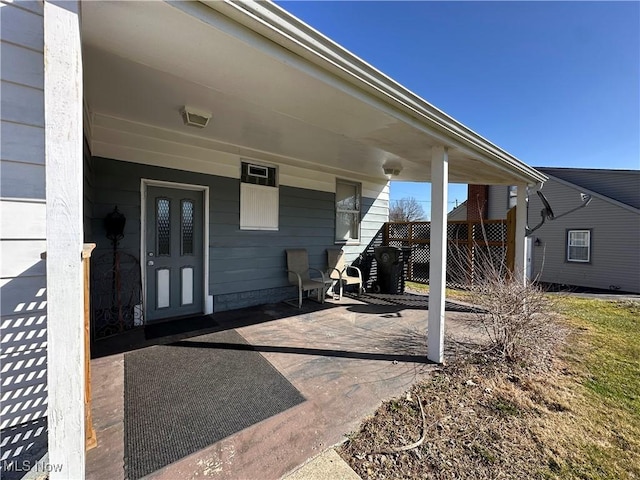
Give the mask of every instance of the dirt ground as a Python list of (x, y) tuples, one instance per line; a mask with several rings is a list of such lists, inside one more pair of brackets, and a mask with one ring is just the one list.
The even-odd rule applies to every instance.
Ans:
[[(566, 394), (556, 377), (564, 375), (560, 366), (551, 366), (545, 371), (514, 370), (505, 365), (501, 366), (478, 359), (444, 367), (431, 378), (417, 385), (403, 397), (383, 404), (373, 417), (364, 422), (360, 431), (352, 436), (339, 450), (340, 454), (363, 479), (405, 478), (409, 479), (498, 478), (546, 478), (559, 468), (555, 451), (551, 448), (549, 423), (554, 421), (553, 417), (571, 415), (569, 408), (562, 398)], [(424, 407), (424, 423), (421, 414), (418, 398)], [(402, 446), (420, 445), (399, 452)]]
[[(485, 354), (460, 354), (451, 359), (432, 376), (416, 384), (404, 395), (383, 404), (338, 450), (342, 458), (364, 479), (542, 479), (557, 478), (580, 479), (640, 479), (640, 393), (638, 351), (640, 329), (638, 303), (566, 298), (561, 310), (565, 316), (559, 328), (567, 328), (566, 341), (551, 355), (534, 364), (521, 362), (507, 362)], [(456, 342), (450, 340), (447, 349), (455, 351)]]

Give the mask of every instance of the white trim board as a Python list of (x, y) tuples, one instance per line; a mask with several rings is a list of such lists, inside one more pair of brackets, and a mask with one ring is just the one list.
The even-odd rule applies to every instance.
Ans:
[[(209, 227), (210, 223), (209, 200), (209, 186), (181, 183), (142, 178), (140, 190), (141, 196), (140, 235), (140, 261), (143, 306), (147, 305), (146, 297), (147, 293), (146, 276), (146, 224), (147, 214), (146, 210), (147, 188), (153, 186), (183, 190), (198, 191), (203, 192), (203, 208), (204, 212), (203, 225), (203, 310), (204, 314), (213, 314), (213, 297), (209, 292)], [(144, 311), (146, 316), (146, 307)]]
[(50, 480), (85, 478), (85, 336), (82, 251), (83, 247), (83, 140), (82, 122), (83, 72), (82, 65), (79, 1), (53, 3), (46, 0), (44, 4), (44, 79), (44, 116), (42, 109), (33, 119), (36, 124), (45, 123), (47, 292), (47, 323), (48, 445), (49, 459), (53, 465), (60, 465), (62, 469), (50, 472)]
[[(240, 164), (242, 160), (250, 160), (263, 165), (266, 161), (245, 156), (234, 156), (232, 163), (227, 159), (231, 155), (216, 151), (209, 151), (209, 157), (206, 161), (186, 156), (180, 156), (164, 153), (160, 151), (153, 151), (113, 144), (106, 144), (94, 141), (92, 145), (93, 156), (139, 164), (225, 177), (239, 179)], [(386, 179), (375, 182), (358, 176), (345, 174), (341, 175), (335, 175), (309, 169), (280, 164), (275, 164), (278, 168), (278, 186), (283, 186), (335, 193), (335, 178), (342, 178), (362, 183), (365, 196), (374, 198), (373, 193), (384, 191), (388, 184)]]
[(244, 160), (262, 164), (267, 163), (277, 166), (279, 170), (279, 185), (298, 186), (297, 181), (304, 179), (309, 184), (306, 188), (323, 191), (331, 191), (336, 177), (375, 184), (384, 184), (387, 180), (385, 176), (373, 177), (348, 170), (251, 149), (180, 132), (97, 113), (93, 114), (92, 137), (90, 141), (91, 153), (95, 156), (136, 163), (159, 166), (235, 178), (240, 177), (240, 161)]

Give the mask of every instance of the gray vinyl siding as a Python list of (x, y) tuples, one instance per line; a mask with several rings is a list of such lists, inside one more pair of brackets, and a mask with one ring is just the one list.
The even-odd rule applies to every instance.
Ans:
[[(109, 255), (112, 247), (104, 235), (103, 218), (116, 206), (126, 217), (125, 235), (120, 244), (121, 250), (140, 259), (140, 191), (142, 178), (205, 186), (209, 186), (209, 278), (208, 293), (214, 297), (214, 312), (279, 301), (295, 296), (295, 289), (288, 284), (285, 272), (286, 264), (284, 251), (288, 248), (307, 248), (311, 266), (324, 270), (326, 266), (326, 248), (335, 248), (335, 195), (332, 193), (286, 186), (279, 186), (279, 231), (261, 231), (239, 230), (240, 197), (240, 181), (237, 179), (99, 158), (93, 158), (93, 211), (91, 224), (92, 234), (91, 241), (97, 244), (93, 257), (97, 259), (102, 255)], [(362, 242), (360, 246), (346, 247), (354, 258), (366, 245), (367, 239), (375, 235), (387, 217), (388, 201), (363, 198)]]
[(0, 362), (3, 366), (2, 381), (2, 415), (0, 419), (0, 436), (3, 440), (0, 470), (2, 479), (20, 478), (24, 472), (10, 471), (11, 463), (38, 460), (46, 448), (46, 406), (47, 402), (46, 355), (46, 279), (45, 262), (39, 257), (46, 248), (46, 230), (44, 100), (43, 28), (42, 6), (38, 1), (26, 4), (2, 2), (0, 19), (1, 99), (0, 114), (0, 215), (2, 222), (0, 233), (0, 247), (2, 254), (0, 265), (0, 339)]
[(465, 201), (457, 207), (448, 213), (447, 218), (448, 221), (467, 221), (467, 202)]
[(508, 186), (496, 185), (489, 186), (488, 199), (488, 220), (494, 220), (505, 219), (508, 208)]
[[(549, 221), (532, 235), (540, 240), (541, 245), (533, 248), (534, 274), (543, 282), (602, 289), (616, 288), (622, 291), (640, 293), (640, 213), (618, 206), (599, 198), (594, 198), (588, 206), (556, 221)], [(551, 205), (555, 214), (561, 214), (580, 204), (580, 189), (566, 186), (551, 179), (544, 184), (543, 192)], [(567, 230), (586, 229), (591, 230), (591, 261), (587, 263), (566, 262)], [(538, 223), (542, 206), (537, 196), (530, 196), (528, 218), (530, 226)]]

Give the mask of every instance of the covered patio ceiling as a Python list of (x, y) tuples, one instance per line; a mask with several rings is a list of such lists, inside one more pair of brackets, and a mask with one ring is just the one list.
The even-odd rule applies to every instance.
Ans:
[[(132, 145), (152, 138), (332, 173), (381, 180), (384, 166), (403, 167), (396, 180), (430, 182), (432, 146), (448, 147), (449, 182), (494, 184), (537, 183), (545, 177), (449, 117), (275, 5), (267, 3), (242, 4), (219, 2), (87, 2), (82, 4), (82, 31), (85, 99), (89, 115), (90, 143), (94, 156), (118, 156), (110, 146), (121, 140), (117, 132), (127, 132)], [(202, 130), (184, 125), (179, 110), (187, 104), (213, 113), (208, 126)]]

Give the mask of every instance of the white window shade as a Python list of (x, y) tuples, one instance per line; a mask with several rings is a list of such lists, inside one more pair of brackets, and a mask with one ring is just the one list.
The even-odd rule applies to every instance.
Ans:
[(278, 230), (279, 204), (279, 189), (275, 187), (240, 183), (240, 228), (244, 230)]

